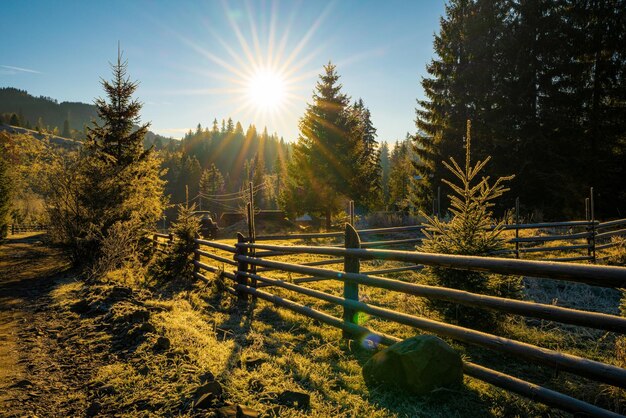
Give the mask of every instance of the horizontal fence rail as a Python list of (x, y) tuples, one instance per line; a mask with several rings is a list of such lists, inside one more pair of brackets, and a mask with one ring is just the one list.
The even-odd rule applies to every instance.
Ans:
[(237, 243), (236, 247), (241, 247), (297, 253), (338, 256), (349, 256), (361, 259), (376, 259), (400, 261), (433, 266), (464, 270), (495, 273), (509, 275), (522, 275), (534, 277), (544, 277), (579, 282), (597, 286), (620, 288), (626, 287), (626, 270), (620, 267), (587, 265), (570, 263), (558, 263), (538, 261), (440, 254), (387, 250), (351, 249), (328, 247), (294, 246), (284, 246), (259, 244)]
[[(256, 236), (251, 232), (249, 238), (239, 234), (238, 243), (229, 244), (197, 239), (194, 277), (211, 283), (202, 271), (218, 274), (231, 280), (234, 284), (221, 286), (225, 292), (241, 299), (258, 298), (343, 330), (344, 336), (367, 335), (376, 337), (380, 343), (387, 345), (400, 341), (397, 337), (380, 333), (354, 323), (355, 313), (361, 312), (438, 335), (514, 356), (524, 360), (576, 374), (596, 381), (626, 389), (626, 369), (476, 330), (397, 311), (358, 300), (358, 286), (372, 286), (409, 295), (578, 326), (626, 334), (626, 318), (602, 313), (577, 310), (558, 306), (485, 295), (447, 288), (423, 285), (379, 276), (387, 274), (419, 270), (426, 266), (509, 275), (517, 275), (575, 282), (610, 288), (626, 288), (626, 268), (564, 262), (579, 260), (596, 261), (596, 251), (622, 244), (613, 237), (626, 236), (626, 219), (602, 223), (594, 220), (531, 224), (516, 223), (502, 226), (502, 230), (515, 230), (515, 237), (507, 241), (516, 248), (503, 250), (499, 254), (529, 254), (586, 250), (587, 254), (573, 253), (566, 257), (555, 258), (554, 262), (505, 258), (465, 256), (379, 249), (374, 248), (416, 244), (422, 240), (422, 225), (403, 227), (367, 229), (358, 232), (348, 225), (345, 232), (335, 232)], [(616, 417), (620, 415), (564, 394), (464, 360), (464, 374), (572, 413), (583, 413), (600, 417)], [(343, 308), (343, 319), (328, 314), (266, 291), (277, 288), (330, 303)], [(343, 297), (323, 292), (302, 285), (323, 280), (333, 280), (343, 283), (344, 291)], [(343, 238), (344, 244), (320, 245), (276, 245), (263, 242)], [(326, 259), (297, 263), (266, 259), (299, 254), (331, 257)], [(359, 264), (371, 260), (392, 261), (408, 264), (403, 266), (383, 267), (360, 270)], [(519, 230), (548, 229), (568, 228), (567, 233), (548, 235), (519, 236)], [(382, 235), (396, 233), (416, 233), (396, 239), (360, 241), (360, 235)], [(270, 277), (274, 271), (304, 275), (287, 280)], [(537, 245), (555, 241), (572, 241), (569, 245), (521, 247), (521, 243)], [(343, 264), (343, 271), (329, 268), (319, 267)], [(219, 254), (220, 250), (232, 254), (232, 258)], [(221, 266), (210, 265), (211, 260)]]
[(12, 234), (10, 235), (15, 235), (20, 233), (31, 232), (45, 231), (48, 229), (48, 225), (42, 224), (12, 224), (8, 230)]
[[(550, 305), (515, 300), (478, 294), (454, 289), (417, 284), (381, 277), (372, 276), (368, 273), (353, 273), (264, 260), (252, 257), (238, 256), (236, 258), (247, 263), (259, 266), (271, 267), (285, 271), (323, 277), (343, 281), (351, 281), (362, 284), (386, 289), (416, 296), (456, 302), (467, 306), (482, 307), (510, 313), (528, 316), (576, 325), (619, 332), (626, 334), (626, 318), (617, 316), (599, 313), (582, 311)], [(276, 284), (281, 285), (278, 280)]]

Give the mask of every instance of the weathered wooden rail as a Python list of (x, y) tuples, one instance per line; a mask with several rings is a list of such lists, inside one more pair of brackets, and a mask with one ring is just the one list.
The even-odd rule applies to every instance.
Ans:
[(45, 231), (48, 229), (47, 225), (41, 224), (11, 224), (11, 227), (9, 228), (11, 235), (14, 235), (22, 233), (29, 232)]
[[(238, 242), (231, 245), (203, 240), (196, 241), (200, 248), (196, 251), (195, 276), (200, 279), (210, 281), (202, 272), (220, 273), (234, 284), (226, 287), (227, 292), (244, 300), (250, 297), (259, 298), (344, 330), (346, 336), (376, 336), (384, 345), (399, 341), (397, 337), (382, 334), (354, 323), (355, 313), (361, 312), (465, 343), (514, 356), (524, 360), (565, 371), (621, 388), (626, 388), (626, 369), (487, 333), (381, 307), (359, 300), (359, 286), (371, 286), (420, 297), (442, 300), (458, 304), (608, 331), (626, 334), (626, 318), (613, 315), (571, 309), (557, 306), (477, 294), (453, 289), (415, 284), (379, 276), (384, 274), (429, 266), (512, 275), (519, 275), (576, 282), (612, 288), (626, 287), (626, 268), (503, 258), (462, 256), (373, 249), (360, 241), (360, 235), (386, 233), (389, 229), (357, 231), (347, 224), (344, 234), (344, 248), (332, 246), (275, 245), (262, 243), (278, 238), (296, 239), (338, 238), (337, 233), (271, 236), (257, 236), (255, 240), (239, 235)], [(549, 405), (571, 412), (603, 417), (614, 417), (620, 415), (566, 395), (470, 362), (465, 362), (464, 369), (466, 374)], [(338, 318), (261, 289), (277, 288), (325, 301), (343, 307), (343, 318)], [(302, 286), (306, 283), (321, 280), (335, 280), (343, 283), (343, 296), (338, 296)], [(360, 271), (362, 260), (392, 260), (411, 264), (400, 268)], [(303, 254), (333, 257), (331, 259), (298, 264), (267, 259), (286, 254)], [(276, 271), (305, 275), (288, 281), (269, 276)], [(343, 270), (318, 267), (343, 263)], [(419, 231), (419, 227), (403, 227), (403, 231)], [(202, 261), (202, 257), (217, 263), (212, 265)], [(622, 223), (612, 221), (611, 227), (619, 227)], [(578, 222), (574, 225), (569, 226), (589, 226)]]
[[(549, 222), (529, 224), (508, 224), (501, 227), (503, 231), (515, 231), (515, 237), (505, 240), (505, 248), (494, 253), (499, 256), (512, 256), (523, 259), (525, 254), (546, 254), (545, 261), (590, 261), (595, 262), (596, 252), (621, 245), (619, 240), (605, 241), (613, 237), (626, 237), (626, 218), (602, 223), (590, 220), (559, 222)], [(375, 235), (388, 235), (411, 232), (417, 234), (415, 237), (361, 242), (361, 248), (408, 246), (421, 243), (423, 237), (421, 233), (423, 225), (357, 230), (360, 236)], [(317, 239), (336, 239), (344, 237), (342, 232), (327, 232), (325, 233), (291, 234), (257, 236), (254, 242), (275, 241), (287, 241), (300, 240), (307, 241)], [(528, 230), (566, 230), (566, 233), (546, 234), (539, 234), (521, 237), (519, 232)], [(265, 257), (286, 255), (282, 251), (275, 250), (261, 254)], [(572, 255), (557, 257), (549, 257), (552, 252), (566, 253), (576, 252)], [(557, 241), (572, 243), (553, 246), (545, 245)], [(583, 232), (572, 232), (576, 229), (583, 229)], [(582, 250), (587, 254), (579, 254)]]
[(152, 242), (153, 246), (156, 251), (162, 252), (166, 251), (169, 246), (174, 242), (174, 234), (170, 233), (169, 234), (159, 233), (154, 232), (149, 235)]

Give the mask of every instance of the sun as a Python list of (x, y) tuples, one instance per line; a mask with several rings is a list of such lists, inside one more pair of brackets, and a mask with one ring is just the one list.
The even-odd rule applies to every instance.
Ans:
[(250, 104), (258, 110), (265, 111), (272, 111), (276, 110), (285, 104), (286, 98), (286, 82), (284, 77), (277, 71), (269, 69), (260, 69), (253, 73), (248, 79), (246, 87), (246, 94)]

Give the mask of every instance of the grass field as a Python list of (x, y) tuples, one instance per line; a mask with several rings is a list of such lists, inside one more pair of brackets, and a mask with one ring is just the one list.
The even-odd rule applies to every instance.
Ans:
[[(211, 375), (223, 386), (225, 402), (244, 405), (258, 411), (263, 416), (301, 417), (564, 417), (568, 415), (466, 376), (463, 386), (455, 390), (441, 390), (424, 397), (411, 396), (389, 387), (367, 387), (361, 373), (361, 367), (377, 349), (358, 340), (343, 340), (341, 331), (261, 300), (244, 303), (218, 289), (216, 275), (206, 273), (209, 283), (201, 281), (172, 283), (148, 281), (141, 274), (120, 271), (109, 274), (100, 282), (87, 285), (80, 281), (61, 282), (51, 294), (56, 311), (90, 331), (81, 334), (80, 346), (110, 352), (106, 361), (95, 365), (87, 386), (91, 395), (85, 402), (97, 404), (100, 415), (115, 414), (123, 416), (213, 416), (215, 409), (201, 410), (193, 408), (196, 391)], [(495, 334), (624, 367), (626, 358), (626, 344), (614, 334), (547, 321), (531, 320), (515, 316), (502, 316), (496, 328), (489, 331)], [(483, 349), (449, 341), (468, 360), (555, 389), (614, 411), (626, 412), (625, 393), (611, 387)], [(610, 313), (618, 313), (619, 292), (579, 284), (524, 278), (524, 299)], [(434, 319), (441, 319), (424, 299), (360, 285), (360, 298), (368, 303)], [(420, 334), (419, 330), (361, 314), (361, 323), (374, 330), (404, 338)], [(268, 286), (265, 290), (339, 317), (343, 311), (334, 305)], [(307, 393), (311, 399), (310, 408), (302, 409), (281, 405), (279, 394), (287, 390)], [(343, 283), (336, 281), (318, 281), (305, 286), (336, 295), (342, 295)], [(428, 271), (388, 274), (392, 278), (417, 283), (429, 282)], [(111, 304), (106, 298), (119, 287), (132, 288), (132, 296)], [(311, 255), (291, 255), (272, 258), (297, 263), (316, 261), (325, 258)], [(396, 267), (398, 262), (362, 262), (361, 271)], [(85, 315), (73, 313), (74, 307), (86, 299), (96, 313)], [(296, 277), (283, 272), (267, 272), (266, 276), (290, 280)], [(335, 244), (340, 241), (317, 241), (292, 244)], [(167, 349), (156, 349), (162, 337), (167, 339)], [(146, 324), (132, 322), (133, 317), (145, 318)], [(218, 254), (231, 259), (233, 254), (214, 250)], [(204, 257), (202, 262), (217, 265)], [(137, 336), (137, 329), (148, 331)], [(341, 264), (324, 268), (343, 268)], [(98, 306), (107, 306), (99, 314)], [(232, 245), (234, 240), (221, 240)]]
[[(340, 332), (283, 309), (272, 307), (261, 301), (256, 301), (254, 320), (244, 328), (238, 328), (236, 334), (247, 332), (266, 344), (242, 349), (242, 355), (256, 355), (262, 353), (272, 359), (271, 363), (280, 363), (284, 356), (288, 357), (293, 380), (302, 390), (312, 391), (327, 400), (321, 404), (336, 404), (337, 411), (355, 410), (364, 411), (354, 416), (380, 414), (387, 416), (561, 416), (561, 412), (551, 410), (468, 377), (465, 380), (465, 388), (453, 394), (439, 393), (420, 399), (365, 386), (359, 368), (373, 353), (356, 341), (342, 341)], [(542, 320), (535, 320), (514, 316), (504, 316), (492, 333), (548, 348), (625, 367), (623, 354), (618, 353), (616, 334)], [(492, 368), (566, 393), (589, 402), (625, 413), (624, 393), (612, 387), (595, 383), (566, 373), (560, 373), (507, 356), (459, 343), (450, 342), (467, 359)], [(618, 314), (620, 295), (618, 291), (573, 283), (524, 278), (524, 299), (543, 303), (614, 314)], [(395, 293), (382, 289), (360, 286), (360, 298), (369, 303), (428, 318), (441, 319), (422, 298)], [(419, 334), (419, 330), (375, 318), (361, 315), (362, 324), (372, 329), (403, 338)], [(276, 288), (267, 288), (268, 291), (340, 317), (342, 309), (328, 303)], [(343, 283), (335, 281), (319, 281), (305, 286), (336, 295), (342, 295)], [(392, 278), (417, 283), (428, 283), (427, 272), (403, 272), (387, 275)], [(271, 258), (294, 263), (317, 261), (323, 257), (307, 255), (290, 255)], [(397, 267), (398, 262), (378, 261), (362, 263), (361, 271)], [(262, 380), (268, 370), (264, 370), (261, 374), (236, 372), (232, 378), (238, 381), (245, 377)], [(292, 280), (294, 276), (284, 272), (267, 272), (268, 277)], [(329, 410), (321, 409), (316, 411), (315, 415), (338, 414)], [(253, 395), (248, 395), (248, 402), (257, 398)], [(327, 267), (341, 269), (341, 265)], [(238, 385), (245, 394), (245, 386)], [(328, 241), (319, 243), (333, 244)]]

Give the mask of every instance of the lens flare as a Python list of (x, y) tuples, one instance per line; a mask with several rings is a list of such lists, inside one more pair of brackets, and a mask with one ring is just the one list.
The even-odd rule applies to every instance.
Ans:
[(379, 336), (372, 334), (367, 334), (369, 335), (364, 336), (361, 341), (361, 346), (364, 348), (369, 349), (373, 349), (377, 348), (380, 343), (381, 338)]

